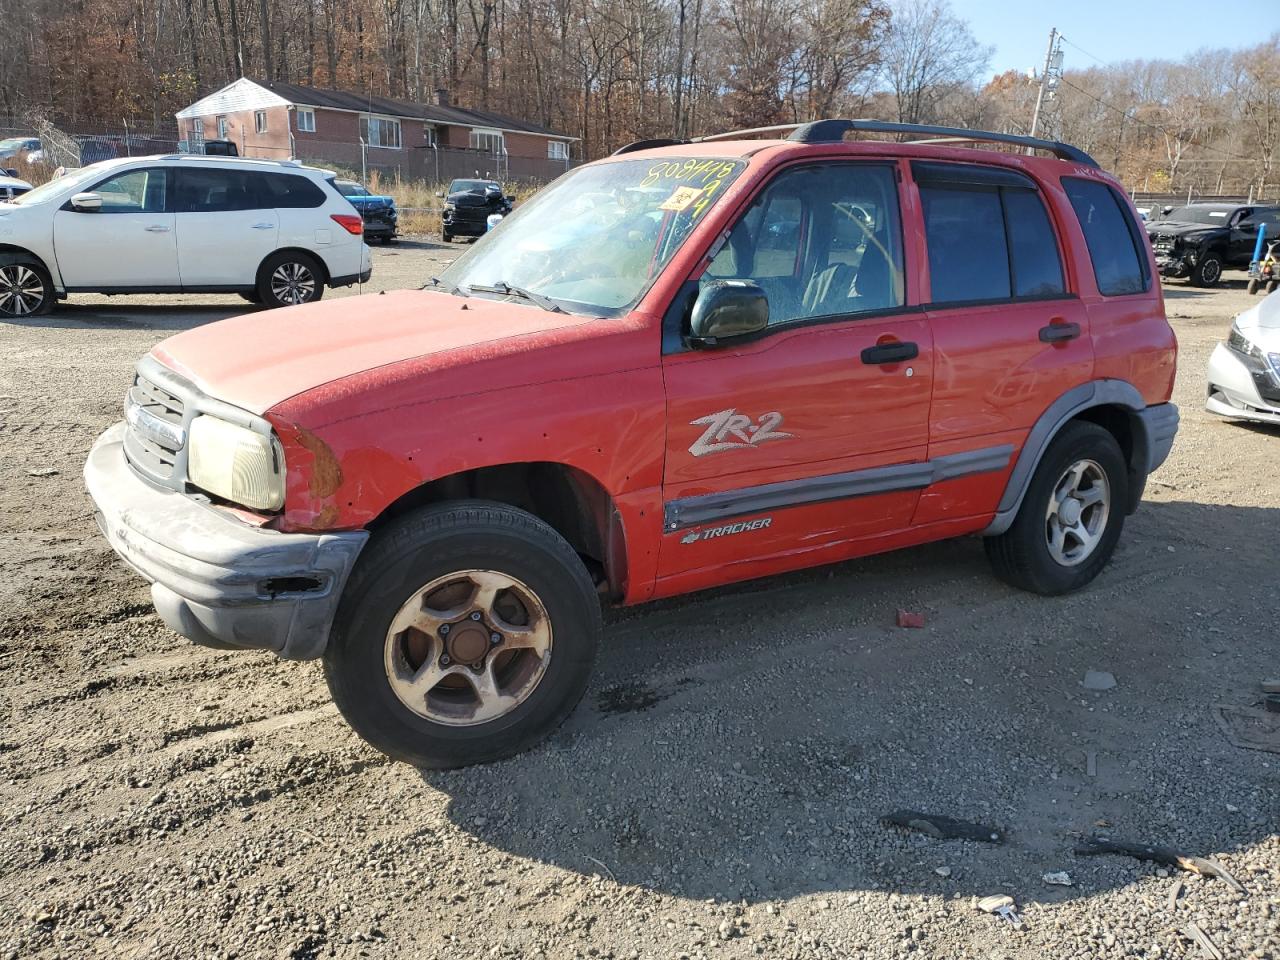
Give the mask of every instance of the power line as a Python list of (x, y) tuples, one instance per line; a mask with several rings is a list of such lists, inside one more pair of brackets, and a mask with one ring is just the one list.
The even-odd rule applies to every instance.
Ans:
[(1064, 36), (1059, 33), (1059, 39), (1073, 48), (1091, 58), (1100, 65), (1105, 67), (1110, 65), (1095, 55), (1076, 44)]
[[(1128, 110), (1116, 106), (1087, 91), (1062, 77), (1060, 82), (1101, 105), (1126, 117), (1132, 122), (1156, 131), (1167, 137), (1171, 137), (1180, 142), (1184, 139), (1166, 128), (1140, 119)], [(1229, 159), (1256, 163), (1256, 159), (1227, 152), (1198, 142), (1192, 139), (1187, 139), (1188, 144)]]

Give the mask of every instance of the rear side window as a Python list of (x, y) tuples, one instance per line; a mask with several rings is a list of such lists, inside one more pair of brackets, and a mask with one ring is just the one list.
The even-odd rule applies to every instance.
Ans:
[(915, 162), (912, 166), (922, 199), (929, 256), (933, 303), (955, 303), (1060, 297), (1066, 293), (1056, 236), (1034, 181), (1012, 170), (974, 165)]
[(263, 197), (262, 206), (269, 208), (315, 208), (324, 204), (325, 196), (322, 190), (312, 181), (305, 177), (290, 174), (264, 173), (256, 175)]
[(1125, 206), (1108, 185), (1077, 178), (1063, 177), (1062, 182), (1083, 231), (1099, 290), (1105, 297), (1140, 293), (1149, 289), (1150, 282), (1144, 244)]
[(178, 180), (178, 212), (199, 213), (238, 211), (260, 209), (263, 205), (258, 201), (256, 185), (257, 176), (249, 171), (208, 168), (181, 168)]

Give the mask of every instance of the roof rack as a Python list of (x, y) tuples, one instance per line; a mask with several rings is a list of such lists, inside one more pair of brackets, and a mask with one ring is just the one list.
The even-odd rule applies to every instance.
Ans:
[(708, 142), (756, 137), (765, 134), (789, 133), (786, 140), (810, 144), (840, 142), (848, 132), (910, 134), (926, 136), (931, 139), (911, 141), (919, 143), (955, 143), (978, 142), (1004, 143), (1049, 152), (1060, 158), (1098, 167), (1097, 162), (1088, 154), (1068, 144), (1024, 136), (958, 128), (862, 119), (850, 120), (826, 119), (812, 122), (783, 124), (739, 130), (694, 138), (691, 142)]
[(647, 149), (688, 144), (689, 140), (674, 138), (651, 138), (634, 141), (623, 146), (614, 151), (610, 156), (615, 156)]

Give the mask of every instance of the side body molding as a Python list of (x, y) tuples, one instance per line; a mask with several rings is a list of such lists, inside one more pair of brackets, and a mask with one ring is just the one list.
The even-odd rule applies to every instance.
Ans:
[(981, 533), (986, 536), (1002, 534), (1013, 523), (1033, 475), (1050, 443), (1067, 422), (1088, 409), (1103, 406), (1121, 407), (1128, 412), (1133, 441), (1129, 464), (1130, 496), (1126, 511), (1131, 513), (1140, 501), (1147, 476), (1162, 464), (1170, 451), (1178, 427), (1179, 417), (1177, 408), (1172, 402), (1148, 406), (1137, 389), (1125, 380), (1106, 379), (1083, 384), (1062, 395), (1042, 414), (1030, 431), (1016, 462), (992, 522)]

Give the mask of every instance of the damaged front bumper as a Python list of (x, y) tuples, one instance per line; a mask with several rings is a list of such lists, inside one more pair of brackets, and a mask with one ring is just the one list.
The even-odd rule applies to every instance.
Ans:
[(1272, 373), (1262, 361), (1252, 357), (1248, 357), (1220, 342), (1216, 345), (1209, 362), (1207, 373), (1206, 409), (1214, 414), (1231, 419), (1280, 424), (1280, 384), (1277, 384)]
[(95, 505), (98, 524), (111, 546), (131, 567), (151, 583), (152, 602), (167, 627), (199, 644), (219, 648), (267, 649), (289, 659), (311, 659), (323, 653), (345, 582), (369, 535), (364, 530), (318, 534), (283, 533), (246, 524), (229, 513), (178, 492), (158, 489), (139, 477), (126, 461), (123, 445), (125, 425), (118, 422), (96, 441), (85, 464), (84, 480)]

